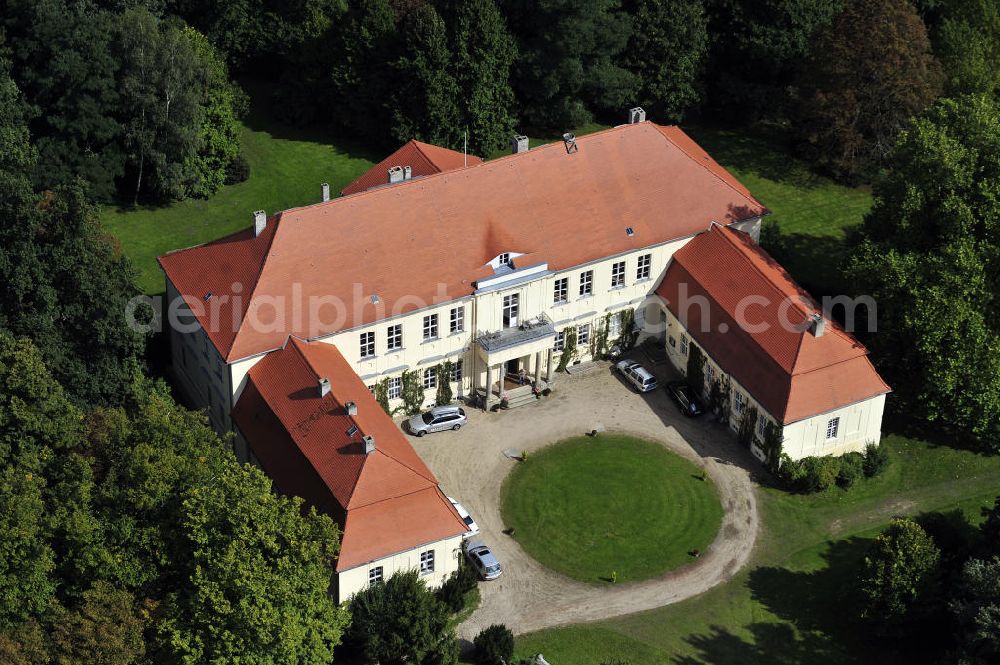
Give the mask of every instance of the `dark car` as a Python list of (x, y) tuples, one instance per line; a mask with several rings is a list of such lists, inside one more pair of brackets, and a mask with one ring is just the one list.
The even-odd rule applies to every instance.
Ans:
[(690, 417), (698, 416), (704, 413), (704, 406), (692, 388), (686, 383), (682, 381), (676, 381), (667, 384), (666, 390), (683, 414)]

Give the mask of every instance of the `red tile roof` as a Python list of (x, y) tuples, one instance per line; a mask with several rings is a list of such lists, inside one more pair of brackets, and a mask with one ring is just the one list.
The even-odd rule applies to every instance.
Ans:
[[(569, 155), (560, 142), (483, 163), (276, 214), (260, 238), (246, 232), (209, 245), (183, 250), (159, 258), (167, 277), (194, 309), (211, 340), (224, 358), (231, 361), (280, 347), (289, 334), (312, 338), (376, 321), (391, 312), (402, 313), (418, 308), (415, 300), (427, 303), (469, 295), (481, 266), (502, 252), (543, 253), (551, 270), (561, 270), (604, 257), (685, 237), (705, 229), (712, 220), (729, 223), (767, 213), (766, 209), (678, 128), (646, 122), (618, 127), (578, 138), (579, 151)], [(275, 321), (274, 299), (293, 301), (297, 292), (302, 303), (312, 296), (337, 296), (349, 317), (328, 323), (294, 318), (288, 305), (283, 323)], [(202, 296), (212, 289), (218, 314), (214, 325)], [(370, 303), (371, 295), (379, 295), (382, 310)], [(625, 235), (625, 227), (633, 227), (634, 236)]]
[[(675, 253), (657, 292), (701, 347), (775, 418), (786, 424), (891, 391), (868, 360), (867, 349), (830, 319), (825, 319), (825, 333), (818, 337), (807, 330), (810, 316), (820, 310), (810, 295), (798, 286), (781, 266), (743, 232), (716, 225), (700, 234)], [(708, 303), (704, 310), (694, 299), (701, 297)], [(740, 313), (747, 327), (737, 325)]]
[(474, 165), (482, 162), (482, 158), (414, 140), (410, 140), (389, 156), (377, 164), (364, 174), (344, 188), (341, 192), (344, 196), (364, 191), (374, 187), (388, 184), (388, 170), (395, 166), (410, 166), (412, 177), (425, 176)]
[[(232, 414), (260, 464), (283, 493), (300, 496), (333, 516), (342, 525), (343, 533), (337, 568), (338, 572), (414, 547), (464, 533), (468, 529), (439, 488), (435, 477), (333, 344), (307, 343), (291, 337), (284, 349), (267, 355), (249, 371), (247, 384)], [(318, 379), (329, 378), (331, 390), (324, 398), (319, 396)], [(375, 451), (365, 455), (362, 436), (374, 436)], [(358, 406), (357, 416), (347, 416), (345, 405), (350, 400)], [(353, 425), (359, 431), (347, 435)]]

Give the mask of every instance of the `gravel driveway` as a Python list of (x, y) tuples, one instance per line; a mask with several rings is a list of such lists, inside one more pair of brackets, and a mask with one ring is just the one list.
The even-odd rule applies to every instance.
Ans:
[[(749, 472), (759, 466), (723, 427), (705, 417), (693, 420), (684, 419), (662, 389), (639, 396), (613, 375), (605, 362), (589, 373), (573, 376), (559, 375), (552, 394), (533, 404), (494, 414), (470, 409), (470, 423), (459, 432), (446, 432), (412, 440), (418, 452), (438, 477), (444, 490), (464, 504), (483, 530), (480, 538), (490, 545), (505, 568), (500, 580), (481, 584), (482, 604), (459, 629), (459, 636), (468, 640), (491, 623), (504, 623), (517, 634), (565, 624), (593, 621), (659, 607), (693, 597), (732, 577), (749, 559), (759, 526), (754, 485)], [(714, 482), (725, 510), (719, 535), (699, 559), (684, 567), (647, 581), (617, 585), (592, 585), (569, 579), (544, 567), (524, 552), (514, 539), (504, 534), (499, 502), (502, 482), (517, 462), (504, 457), (502, 450), (514, 448), (530, 452), (572, 436), (600, 427), (634, 434), (654, 441), (705, 468)], [(663, 363), (651, 368), (662, 381), (668, 367)]]

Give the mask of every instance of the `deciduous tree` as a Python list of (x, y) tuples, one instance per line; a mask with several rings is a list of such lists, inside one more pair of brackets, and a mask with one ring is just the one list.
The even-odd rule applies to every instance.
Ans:
[(899, 132), (910, 118), (930, 105), (941, 91), (942, 79), (939, 64), (933, 55), (925, 27), (909, 0), (885, 0), (878, 2), (847, 0), (845, 9), (819, 35), (799, 79), (800, 105), (796, 126), (803, 148), (814, 161), (840, 177), (855, 178), (884, 163)]
[(981, 96), (942, 101), (907, 128), (900, 138), (890, 161), (893, 169), (875, 186), (875, 203), (859, 231), (852, 236), (846, 274), (856, 293), (870, 294), (878, 305), (878, 331), (867, 337), (877, 360), (901, 399), (915, 406), (911, 411), (976, 434), (989, 446), (1000, 440), (1000, 335), (996, 327), (1000, 278), (1000, 109), (994, 100)]
[(927, 592), (934, 579), (940, 559), (940, 551), (924, 530), (916, 523), (908, 519), (894, 519), (886, 530), (877, 537), (864, 561), (862, 576), (862, 590), (868, 601), (861, 614), (883, 628), (899, 623)]
[(631, 0), (625, 6), (634, 18), (634, 29), (625, 58), (628, 68), (639, 77), (640, 84), (637, 101), (658, 123), (679, 122), (688, 110), (700, 102), (700, 79), (708, 45), (707, 19), (702, 0)]

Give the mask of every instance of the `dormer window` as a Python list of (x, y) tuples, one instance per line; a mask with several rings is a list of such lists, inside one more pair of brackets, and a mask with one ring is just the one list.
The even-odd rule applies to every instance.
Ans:
[(511, 261), (509, 253), (505, 252), (506, 253), (501, 253), (498, 257), (497, 261), (499, 266), (506, 266), (510, 265), (510, 261)]

